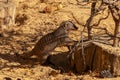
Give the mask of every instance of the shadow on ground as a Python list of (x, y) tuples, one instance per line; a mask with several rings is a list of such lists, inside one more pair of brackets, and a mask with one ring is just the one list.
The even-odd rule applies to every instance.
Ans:
[[(35, 58), (30, 58), (24, 59), (16, 55), (6, 54), (0, 54), (0, 58), (8, 62), (6, 63), (2, 66), (1, 65), (0, 70), (4, 68), (22, 68), (20, 67), (25, 68), (33, 68), (35, 64), (36, 65), (40, 65), (38, 60)], [(70, 70), (70, 66), (69, 59), (67, 57), (67, 53), (60, 53), (58, 54), (50, 55), (47, 60), (45, 64), (42, 64), (42, 66), (49, 66), (53, 68), (54, 69), (61, 70), (62, 73), (67, 72), (71, 71)], [(14, 63), (15, 64), (10, 64), (10, 63)], [(10, 65), (8, 65), (9, 62)], [(23, 55), (22, 53), (21, 56)]]

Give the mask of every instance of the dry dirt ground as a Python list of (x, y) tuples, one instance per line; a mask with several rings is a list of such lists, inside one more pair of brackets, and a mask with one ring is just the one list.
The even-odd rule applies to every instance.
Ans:
[[(82, 6), (77, 4), (76, 0), (45, 0), (47, 2), (43, 3), (38, 0), (16, 0), (17, 5), (16, 16), (16, 24), (17, 25), (8, 27), (6, 31), (0, 35), (0, 80), (120, 80), (120, 78), (119, 77), (110, 79), (106, 78), (105, 79), (94, 77), (89, 74), (83, 75), (76, 75), (70, 72), (66, 73), (60, 73), (60, 70), (56, 70), (52, 68), (49, 66), (42, 66), (38, 64), (34, 61), (30, 60), (23, 60), (17, 57), (15, 54), (23, 54), (23, 53), (31, 50), (34, 46), (37, 41), (44, 35), (52, 31), (57, 28), (62, 21), (66, 20), (70, 20), (74, 22), (79, 28), (79, 30), (70, 34), (70, 37), (74, 39), (75, 40), (79, 40), (80, 32), (82, 30), (82, 26), (80, 25), (81, 24), (85, 24), (86, 21), (90, 14), (90, 5)], [(112, 23), (112, 20), (110, 16), (108, 20), (102, 21), (101, 26), (102, 27), (107, 27), (107, 31), (108, 29), (110, 33), (112, 33), (114, 29), (114, 23)], [(101, 16), (100, 14), (98, 18), (97, 16), (94, 21), (95, 22), (101, 17), (107, 16), (106, 15), (106, 13), (104, 11)], [(57, 49), (55, 50), (57, 51), (66, 51), (66, 48), (62, 47)], [(74, 18), (74, 17), (78, 20), (80, 24), (79, 24), (78, 24)], [(47, 10), (44, 10), (44, 9), (47, 5)], [(41, 1), (45, 1), (43, 0), (41, 0)]]

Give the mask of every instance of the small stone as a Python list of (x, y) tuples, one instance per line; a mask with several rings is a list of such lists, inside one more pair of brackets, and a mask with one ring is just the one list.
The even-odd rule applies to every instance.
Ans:
[(111, 70), (103, 70), (102, 72), (101, 70), (100, 76), (104, 78), (111, 78), (112, 76), (111, 72), (109, 71)]
[(60, 3), (57, 7), (58, 10), (62, 9), (63, 7), (62, 3), (61, 5)]
[(9, 77), (6, 77), (3, 79), (8, 80), (13, 80)]
[(22, 80), (19, 78), (17, 78), (17, 80)]
[(46, 13), (51, 13), (52, 11), (52, 7), (49, 5), (45, 7), (43, 12)]

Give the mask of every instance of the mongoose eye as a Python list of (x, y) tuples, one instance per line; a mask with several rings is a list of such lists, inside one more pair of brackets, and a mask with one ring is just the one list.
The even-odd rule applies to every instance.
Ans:
[(76, 30), (78, 29), (78, 28), (74, 23), (73, 25)]

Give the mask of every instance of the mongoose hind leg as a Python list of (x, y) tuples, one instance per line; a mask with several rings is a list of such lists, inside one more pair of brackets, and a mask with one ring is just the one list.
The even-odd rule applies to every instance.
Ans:
[(39, 54), (37, 60), (40, 64), (44, 64), (47, 60), (49, 56), (49, 53), (42, 53), (44, 54)]

